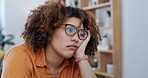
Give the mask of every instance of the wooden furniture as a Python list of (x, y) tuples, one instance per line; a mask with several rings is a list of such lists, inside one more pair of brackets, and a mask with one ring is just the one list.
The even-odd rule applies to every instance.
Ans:
[[(96, 11), (98, 9), (110, 8), (111, 14), (111, 29), (110, 27), (108, 28), (112, 30), (112, 40), (111, 38), (113, 45), (112, 43), (112, 48), (111, 48), (108, 50), (104, 50), (98, 49), (99, 54), (98, 69), (99, 70), (95, 71), (97, 75), (101, 75), (97, 77), (104, 78), (122, 78), (122, 74), (121, 70), (122, 72), (121, 66), (122, 68), (121, 59), (121, 21), (120, 4), (120, 0), (114, 0), (107, 2), (104, 1), (106, 0), (98, 0), (98, 2), (95, 6), (95, 4), (91, 6), (91, 4), (89, 7), (89, 2), (92, 0), (78, 0), (78, 3), (79, 1), (78, 7), (83, 8), (85, 10), (87, 10), (91, 12), (95, 15), (97, 16)], [(114, 68), (113, 69), (113, 74), (108, 74), (107, 71), (107, 64), (111, 64), (109, 63), (113, 64)], [(109, 29), (105, 27), (105, 28), (102, 25), (101, 28), (106, 29)]]
[[(95, 71), (95, 72), (98, 76), (98, 78), (122, 78), (122, 63), (121, 50), (122, 52), (121, 47), (121, 21), (120, 0), (78, 0), (78, 4), (76, 6), (85, 10), (92, 12), (96, 17), (97, 18), (98, 18), (98, 15), (96, 11), (98, 10), (102, 10), (107, 8), (107, 10), (110, 10), (111, 16), (111, 22), (110, 26), (106, 27), (101, 25), (103, 25), (104, 24), (99, 24), (101, 31), (103, 33), (102, 31), (106, 30), (110, 30), (112, 31), (108, 33), (112, 34), (110, 36), (110, 44), (111, 48), (110, 46), (109, 48), (105, 50), (98, 48), (99, 57), (98, 66), (98, 70)], [(113, 66), (113, 73), (107, 73), (107, 64), (112, 64)], [(97, 1), (95, 2), (90, 2), (92, 1)], [(77, 1), (75, 0), (70, 0), (73, 1)], [(102, 19), (102, 15), (99, 16), (99, 17), (101, 16)], [(99, 20), (99, 22), (101, 21), (103, 20)], [(62, 0), (65, 1), (66, 3), (66, 0)]]

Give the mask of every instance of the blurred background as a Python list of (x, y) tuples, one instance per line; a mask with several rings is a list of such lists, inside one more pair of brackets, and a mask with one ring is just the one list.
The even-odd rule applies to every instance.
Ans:
[[(148, 61), (145, 60), (148, 59), (148, 35), (145, 34), (148, 34), (148, 4), (147, 6), (148, 0), (121, 0), (121, 25), (121, 33), (122, 39), (121, 43), (122, 49), (122, 78), (148, 78)], [(2, 46), (2, 51), (6, 53), (12, 46), (20, 44), (24, 42), (22, 38), (20, 36), (23, 30), (25, 22), (26, 22), (27, 18), (28, 15), (30, 11), (39, 5), (44, 3), (47, 0), (0, 0), (0, 34), (2, 35), (0, 38), (2, 42), (3, 36), (5, 36), (5, 40), (9, 40), (3, 48)]]

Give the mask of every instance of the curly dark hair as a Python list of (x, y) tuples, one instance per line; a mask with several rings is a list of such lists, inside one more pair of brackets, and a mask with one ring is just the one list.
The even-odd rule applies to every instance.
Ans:
[(90, 30), (90, 34), (91, 36), (90, 41), (89, 41), (85, 51), (85, 54), (90, 55), (97, 51), (97, 46), (99, 43), (100, 35), (99, 31), (99, 27), (96, 25), (95, 18), (91, 13), (79, 8), (69, 7), (71, 6), (66, 6), (60, 2), (54, 2), (46, 1), (45, 4), (38, 6), (36, 9), (32, 10), (28, 17), (27, 21), (25, 25), (25, 28), (21, 36), (24, 38), (25, 42), (31, 46), (35, 52), (40, 49), (43, 48), (45, 48), (50, 41), (51, 38), (53, 33), (54, 33), (55, 29), (59, 27), (67, 18), (72, 17), (80, 18), (81, 22), (86, 29), (89, 30)]

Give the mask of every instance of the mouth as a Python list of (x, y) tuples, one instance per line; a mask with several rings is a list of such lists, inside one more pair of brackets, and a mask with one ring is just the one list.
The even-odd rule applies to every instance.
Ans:
[(78, 46), (74, 45), (68, 45), (68, 47), (67, 45), (68, 49), (73, 50), (74, 50), (74, 51), (78, 49)]

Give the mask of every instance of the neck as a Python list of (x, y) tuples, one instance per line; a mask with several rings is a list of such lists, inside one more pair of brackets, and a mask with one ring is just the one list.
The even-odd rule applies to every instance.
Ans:
[(59, 71), (62, 65), (62, 63), (64, 59), (63, 57), (62, 57), (49, 46), (47, 46), (49, 47), (45, 49), (46, 59), (47, 65), (50, 70), (52, 74), (54, 74)]

